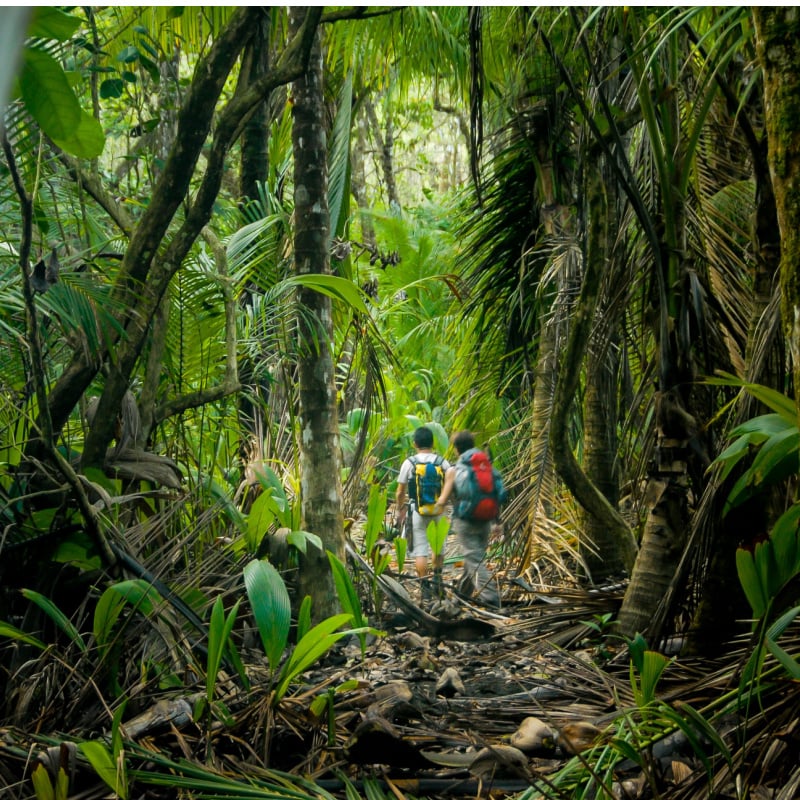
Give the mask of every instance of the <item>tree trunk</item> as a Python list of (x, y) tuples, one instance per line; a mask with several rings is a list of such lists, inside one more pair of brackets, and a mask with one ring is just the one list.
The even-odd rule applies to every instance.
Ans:
[[(631, 570), (636, 556), (636, 544), (629, 526), (598, 488), (591, 481), (578, 463), (569, 445), (567, 420), (571, 406), (577, 394), (583, 357), (586, 351), (597, 302), (602, 272), (598, 263), (591, 257), (587, 257), (581, 293), (574, 313), (569, 339), (562, 358), (551, 423), (551, 443), (558, 473), (584, 510), (599, 520), (606, 532), (610, 552), (604, 554), (609, 558), (618, 558), (626, 570)], [(590, 168), (590, 181), (587, 190), (587, 200), (590, 204), (589, 215), (593, 223), (597, 222), (600, 229), (604, 228), (607, 212), (604, 188), (599, 171)], [(603, 235), (597, 226), (589, 225), (589, 236)], [(589, 244), (589, 254), (597, 252), (595, 244)]]
[(797, 266), (800, 261), (800, 123), (800, 51), (797, 44), (800, 33), (800, 19), (794, 7), (757, 7), (752, 10), (755, 26), (757, 51), (763, 74), (768, 153), (781, 240), (781, 264), (780, 268), (783, 328), (790, 356), (795, 401), (800, 409), (800, 271)]
[(363, 104), (371, 127), (373, 136), (380, 152), (380, 158), (387, 194), (387, 203), (388, 207), (400, 206), (395, 179), (393, 157), (393, 130), (391, 113), (387, 111), (386, 129), (385, 136), (382, 130), (375, 109), (368, 97)]
[[(250, 200), (255, 200), (259, 198), (258, 185), (266, 182), (269, 171), (268, 143), (270, 118), (268, 105), (266, 97), (257, 107), (245, 126), (242, 137), (241, 153), (240, 198), (244, 205)], [(267, 7), (255, 28), (253, 39), (245, 50), (243, 72), (246, 72), (246, 82), (252, 82), (259, 79), (268, 73), (270, 66), (270, 37), (271, 21), (270, 10)]]
[[(322, 9), (313, 7), (299, 38), (289, 45), (277, 65), (263, 80), (236, 94), (217, 117), (205, 172), (184, 220), (166, 246), (163, 242), (174, 216), (183, 203), (216, 112), (218, 96), (251, 32), (254, 16), (252, 9), (237, 9), (222, 34), (214, 41), (207, 56), (199, 63), (179, 114), (176, 140), (150, 202), (134, 230), (113, 290), (114, 300), (127, 310), (120, 321), (125, 333), (109, 332), (104, 357), (115, 347), (115, 359), (83, 451), (81, 466), (102, 466), (108, 445), (114, 436), (115, 420), (145, 339), (149, 324), (164, 293), (211, 214), (222, 180), (226, 158), (244, 120), (264, 94), (295, 79), (301, 73)], [(52, 388), (48, 400), (54, 435), (59, 433), (71, 412), (99, 370), (100, 364), (79, 349)], [(39, 458), (44, 450), (41, 441), (32, 437), (26, 449), (26, 458)]]
[(365, 129), (367, 122), (363, 115), (359, 114), (356, 124), (356, 136), (351, 155), (351, 192), (359, 209), (363, 243), (370, 248), (376, 248), (376, 239), (372, 221), (368, 213), (364, 213), (369, 207), (366, 189), (366, 176), (364, 160), (367, 149)]
[[(342, 507), (341, 467), (336, 400), (335, 369), (332, 354), (332, 305), (330, 297), (309, 289), (301, 289), (298, 294), (299, 376), (302, 525), (304, 529), (319, 536), (325, 548), (344, 561), (344, 525)], [(292, 134), (294, 161), (295, 209), (295, 268), (298, 275), (330, 274), (329, 247), (330, 222), (327, 195), (327, 162), (321, 45), (318, 33), (314, 41), (307, 71), (291, 85), (294, 104)], [(302, 560), (298, 582), (300, 597), (308, 595), (312, 598), (312, 616), (319, 620), (338, 612), (339, 604), (326, 552), (311, 546)], [(290, 24), (292, 30), (297, 30), (308, 12), (305, 8), (291, 7)]]
[[(615, 466), (617, 459), (616, 413), (616, 394), (618, 355), (613, 345), (601, 353), (590, 345), (591, 355), (586, 362), (586, 384), (584, 402), (584, 465), (588, 476), (613, 507), (617, 508), (619, 503), (619, 488)], [(618, 539), (610, 536), (611, 532), (603, 520), (591, 514), (583, 513), (580, 542), (581, 554), (588, 570), (590, 582), (594, 584), (602, 583), (610, 578), (622, 578), (625, 572), (623, 554), (618, 546)], [(602, 337), (608, 346), (607, 331)]]

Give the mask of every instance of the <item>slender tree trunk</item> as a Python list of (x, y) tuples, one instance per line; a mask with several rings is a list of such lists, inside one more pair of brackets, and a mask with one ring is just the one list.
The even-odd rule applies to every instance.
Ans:
[[(266, 97), (258, 106), (246, 124), (242, 136), (241, 157), (240, 192), (241, 203), (246, 204), (248, 200), (259, 199), (258, 186), (266, 181), (269, 171), (269, 157), (268, 144), (270, 116)], [(247, 81), (252, 82), (266, 75), (270, 68), (270, 38), (271, 22), (270, 9), (266, 7), (254, 31), (254, 37), (245, 50), (243, 71), (247, 70)]]
[[(702, 490), (699, 480), (693, 484), (692, 477), (701, 475), (707, 463), (700, 470), (690, 443), (698, 433), (699, 426), (687, 407), (694, 375), (694, 366), (690, 343), (678, 335), (685, 299), (681, 293), (686, 281), (686, 198), (677, 192), (685, 165), (685, 145), (681, 140), (679, 97), (677, 92), (665, 92), (658, 119), (659, 129), (650, 131), (652, 137), (660, 136), (662, 143), (675, 143), (673, 152), (665, 156), (669, 161), (666, 169), (668, 185), (661, 185), (661, 264), (655, 267), (664, 270), (661, 316), (668, 323), (658, 328), (659, 348), (659, 391), (656, 396), (657, 443), (647, 489), (648, 510), (639, 553), (618, 618), (620, 635), (631, 637), (641, 632), (654, 641), (660, 634), (659, 609), (669, 591), (686, 544), (689, 522), (689, 494), (692, 489), (697, 497)], [(676, 66), (671, 50), (671, 57), (660, 78), (670, 86)]]
[[(551, 415), (558, 374), (558, 345), (563, 332), (561, 315), (542, 315), (537, 358), (534, 367), (534, 389), (531, 410), (531, 430), (530, 469), (533, 494), (529, 507), (526, 542), (521, 565), (522, 569), (527, 569), (533, 561), (539, 518), (552, 519), (553, 510), (548, 489), (556, 483), (557, 477), (550, 441)], [(540, 126), (532, 126), (533, 130), (542, 132), (534, 142), (538, 169), (535, 196), (540, 206), (539, 213), (545, 235), (552, 238), (565, 232), (559, 224), (559, 216), (564, 206), (557, 190), (558, 181), (552, 156), (554, 146), (546, 117)], [(543, 306), (559, 306), (559, 288), (542, 295)], [(468, 133), (466, 143), (472, 142)], [(551, 303), (547, 295), (553, 298)]]
[[(636, 557), (636, 544), (629, 526), (598, 488), (593, 484), (579, 464), (569, 445), (567, 419), (578, 389), (581, 369), (595, 313), (601, 278), (600, 264), (587, 257), (581, 293), (574, 313), (568, 342), (561, 359), (561, 366), (553, 408), (550, 437), (554, 458), (559, 475), (586, 512), (597, 518), (606, 529), (612, 553), (618, 554), (626, 570), (630, 570)], [(590, 170), (591, 181), (587, 191), (587, 200), (596, 207), (589, 210), (591, 220), (604, 220), (606, 198), (598, 170)], [(597, 235), (590, 225), (589, 235)], [(595, 246), (590, 244), (589, 251), (593, 251)]]
[[(366, 176), (364, 160), (367, 148), (365, 128), (367, 123), (363, 115), (359, 114), (356, 123), (356, 132), (355, 143), (352, 149), (351, 158), (351, 191), (356, 202), (357, 208), (362, 212), (369, 207), (366, 190)], [(368, 214), (361, 212), (360, 217), (363, 243), (372, 249), (376, 247), (376, 239), (371, 219)]]
[[(584, 402), (584, 466), (589, 477), (613, 507), (617, 508), (619, 503), (618, 471), (615, 467), (617, 459), (616, 414), (617, 368), (619, 359), (612, 340), (608, 350), (601, 353), (593, 349), (590, 341), (590, 355), (586, 364), (586, 384)], [(581, 553), (588, 570), (590, 581), (596, 584), (612, 577), (621, 578), (625, 572), (625, 564), (618, 543), (618, 538), (609, 536), (610, 532), (604, 521), (591, 514), (584, 513), (582, 517), (581, 544)], [(605, 345), (609, 343), (607, 331), (603, 337)]]
[[(320, 536), (326, 549), (344, 560), (344, 531), (340, 474), (341, 458), (338, 434), (335, 375), (332, 353), (332, 310), (330, 297), (309, 289), (300, 289), (299, 294), (299, 377), (302, 516), (302, 528)], [(298, 275), (330, 274), (329, 247), (330, 222), (327, 195), (327, 161), (321, 44), (317, 33), (306, 73), (293, 83), (294, 117), (292, 130), (295, 195), (295, 268)], [(327, 553), (310, 546), (301, 564), (298, 583), (301, 598), (308, 594), (312, 599), (312, 615), (318, 620), (338, 612), (339, 606)], [(293, 31), (299, 28), (307, 12), (305, 8), (291, 7), (290, 25)]]
[(385, 134), (382, 130), (373, 105), (367, 97), (364, 106), (370, 124), (373, 136), (380, 152), (380, 160), (387, 193), (387, 205), (392, 206), (400, 206), (397, 190), (394, 170), (393, 153), (393, 147), (394, 141), (391, 114), (387, 114)]

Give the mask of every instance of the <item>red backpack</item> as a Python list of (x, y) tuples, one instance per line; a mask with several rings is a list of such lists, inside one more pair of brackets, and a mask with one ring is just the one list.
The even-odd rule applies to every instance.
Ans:
[(461, 455), (456, 464), (455, 488), (457, 500), (455, 516), (462, 519), (469, 519), (477, 521), (488, 521), (496, 519), (499, 515), (500, 505), (506, 501), (507, 495), (500, 473), (493, 466), (487, 453), (478, 449), (471, 449)]

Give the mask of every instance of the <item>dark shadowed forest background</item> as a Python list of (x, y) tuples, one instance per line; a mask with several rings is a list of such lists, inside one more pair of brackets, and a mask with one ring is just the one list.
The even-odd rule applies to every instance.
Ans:
[[(797, 489), (800, 449), (800, 19), (790, 7), (107, 7), (1, 9), (0, 332), (0, 788), (9, 798), (168, 797), (378, 798), (480, 794), (496, 778), (495, 791), (527, 798), (694, 797), (789, 800), (800, 795), (800, 546)], [(469, 604), (414, 614), (417, 595), (392, 507), (398, 469), (421, 423), (434, 429), (437, 450), (453, 458), (449, 435), (470, 428), (503, 474), (511, 497), (489, 554), (505, 600), (501, 615)], [(486, 743), (486, 707), (420, 705), (373, 669), (394, 609), (431, 642), (468, 639), (481, 629), (504, 663), (556, 682), (558, 671), (605, 699), (582, 716), (592, 735), (578, 748), (557, 710), (548, 710), (552, 731), (527, 750), (510, 733), (469, 760), (470, 790), (433, 780), (403, 787), (391, 768), (419, 776), (433, 765), (456, 769), (447, 748)], [(486, 640), (438, 655), (458, 666), (487, 657)], [(530, 686), (513, 722), (542, 713)], [(428, 739), (397, 727), (400, 712), (433, 730)], [(329, 671), (350, 658), (346, 680)], [(521, 656), (535, 641), (541, 662)]]

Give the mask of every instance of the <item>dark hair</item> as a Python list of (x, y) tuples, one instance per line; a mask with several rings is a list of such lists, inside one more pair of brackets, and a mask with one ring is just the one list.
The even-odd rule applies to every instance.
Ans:
[(452, 443), (459, 455), (475, 447), (475, 438), (473, 432), (466, 430), (462, 430), (453, 435), (452, 439)]
[(413, 439), (416, 446), (420, 448), (431, 448), (433, 445), (434, 438), (431, 430), (425, 426), (421, 426), (414, 431)]

